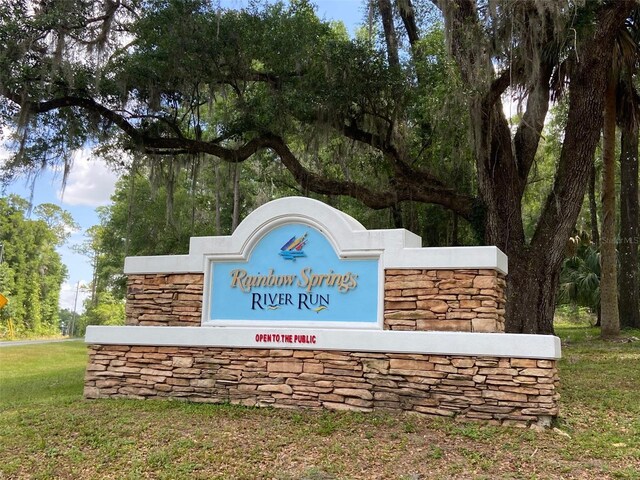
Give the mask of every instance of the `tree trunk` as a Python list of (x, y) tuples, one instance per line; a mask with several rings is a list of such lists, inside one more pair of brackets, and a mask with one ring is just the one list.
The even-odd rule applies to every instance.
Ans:
[(174, 231), (176, 226), (174, 212), (174, 203), (175, 189), (176, 175), (174, 169), (175, 168), (173, 162), (170, 161), (167, 175), (165, 179), (166, 197), (165, 202), (166, 212), (166, 216), (165, 220), (166, 228), (170, 228)]
[(93, 255), (92, 262), (91, 260), (92, 267), (93, 273), (92, 271), (91, 293), (91, 297), (90, 301), (92, 306), (97, 306), (98, 302), (97, 294), (98, 272), (98, 252), (94, 250)]
[(459, 246), (460, 245), (458, 235), (459, 224), (458, 223), (458, 216), (454, 213), (456, 212), (452, 212), (452, 238), (451, 245), (455, 246)]
[(397, 39), (394, 24), (393, 11), (390, 0), (378, 0), (378, 7), (381, 15), (387, 48), (387, 53), (389, 66), (393, 68), (399, 68), (399, 60)]
[[(509, 77), (504, 74), (497, 78), (490, 57), (491, 46), (484, 33), (474, 2), (459, 0), (433, 0), (443, 12), (450, 50), (461, 69), (462, 81), (471, 87), (470, 107), (473, 145), (478, 174), (478, 189), (485, 208), (485, 242), (497, 246), (509, 256), (509, 274), (507, 278), (507, 293), (506, 330), (510, 332), (552, 333), (556, 291), (567, 240), (573, 230), (583, 202), (594, 154), (602, 127), (603, 97), (612, 63), (613, 40), (634, 5), (631, 1), (606, 2), (597, 10), (595, 26), (588, 36), (584, 36), (576, 47), (581, 52), (571, 79), (568, 116), (565, 128), (565, 137), (557, 167), (553, 186), (546, 200), (530, 244), (526, 245), (522, 219), (522, 198), (538, 146), (549, 101), (549, 80), (552, 69), (543, 56), (536, 59), (538, 66), (529, 91), (525, 113), (515, 135), (511, 133), (501, 108), (500, 97), (509, 84)], [(483, 87), (481, 79), (490, 79)]]
[(524, 244), (519, 252), (512, 251), (509, 257), (509, 274), (507, 278), (508, 288), (505, 317), (509, 320), (505, 326), (507, 333), (554, 334), (553, 322), (556, 296), (559, 281), (560, 267), (553, 263), (553, 256), (547, 251), (539, 251), (528, 248)]
[(191, 185), (190, 194), (191, 208), (190, 231), (190, 236), (195, 236), (195, 219), (196, 215), (197, 195), (197, 176), (199, 167), (199, 163), (197, 157), (193, 159), (192, 166), (191, 177)]
[(221, 220), (221, 200), (220, 173), (219, 160), (215, 159), (214, 162), (214, 175), (215, 181), (214, 185), (215, 191), (215, 235), (222, 235)]
[(401, 205), (396, 205), (398, 206), (392, 206), (391, 209), (394, 227), (397, 228), (404, 228), (404, 224), (402, 214), (402, 209)]
[(618, 336), (620, 329), (617, 292), (617, 266), (615, 232), (615, 165), (616, 90), (614, 81), (610, 81), (605, 92), (604, 121), (603, 130), (603, 174), (602, 195), (603, 213), (601, 247), (601, 278), (600, 282), (601, 300), (601, 336), (605, 338)]
[(592, 164), (589, 182), (589, 188), (588, 192), (589, 198), (590, 222), (591, 230), (591, 239), (593, 243), (598, 248), (600, 244), (600, 239), (597, 215), (597, 204), (595, 192), (595, 186), (597, 173), (596, 171), (595, 164)]
[(232, 221), (232, 225), (231, 230), (233, 233), (239, 224), (240, 214), (240, 190), (239, 186), (240, 180), (240, 168), (239, 164), (234, 164), (233, 177), (233, 202)]
[(621, 172), (620, 177), (621, 182), (620, 199), (620, 234), (619, 253), (620, 259), (619, 294), (619, 310), (621, 326), (640, 328), (640, 280), (638, 250), (640, 238), (640, 225), (638, 152), (639, 144), (639, 131), (637, 121), (622, 125), (620, 163)]
[[(595, 163), (593, 163), (591, 169), (588, 194), (589, 200), (591, 234), (591, 239), (596, 248), (599, 248), (600, 244), (600, 238), (597, 214), (597, 204), (595, 190), (597, 171), (596, 173)], [(596, 312), (596, 321), (595, 326), (600, 327), (601, 325), (601, 306), (598, 304)]]

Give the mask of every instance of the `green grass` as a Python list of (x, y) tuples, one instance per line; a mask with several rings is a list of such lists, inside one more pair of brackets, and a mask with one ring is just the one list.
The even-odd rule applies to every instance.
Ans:
[[(80, 342), (0, 348), (0, 478), (19, 479), (271, 479), (292, 480), (460, 478), (515, 479), (576, 478), (640, 479), (640, 342), (622, 343), (600, 341), (596, 329), (574, 324), (560, 324), (557, 331), (564, 344), (560, 366), (561, 390), (561, 414), (556, 426), (568, 437), (555, 431), (536, 431), (397, 414), (360, 414), (243, 408), (230, 405), (201, 405), (174, 401), (84, 400), (81, 395), (87, 348)], [(640, 330), (624, 334), (640, 338)]]
[[(558, 423), (561, 428), (571, 435), (576, 445), (590, 453), (591, 457), (609, 459), (610, 463), (602, 468), (613, 478), (640, 478), (640, 340), (640, 330), (623, 330), (620, 341), (604, 341), (599, 338), (599, 328), (573, 324), (562, 324), (557, 327), (557, 335), (563, 340), (563, 357), (561, 361), (562, 405), (567, 405)], [(566, 453), (576, 455), (574, 447)]]
[(82, 341), (71, 342), (24, 346), (4, 347), (0, 350), (0, 408), (9, 407), (13, 404), (18, 405), (27, 405), (32, 403), (53, 402), (68, 402), (78, 400), (78, 389), (82, 384), (86, 362), (86, 347)]

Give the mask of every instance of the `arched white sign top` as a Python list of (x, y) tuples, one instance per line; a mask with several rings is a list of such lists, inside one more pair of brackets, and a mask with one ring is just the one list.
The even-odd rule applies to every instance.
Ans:
[(308, 225), (323, 233), (341, 258), (369, 257), (379, 255), (382, 268), (468, 269), (494, 269), (504, 274), (508, 271), (506, 255), (494, 246), (472, 247), (452, 247), (422, 248), (420, 237), (404, 229), (367, 230), (354, 218), (317, 200), (301, 197), (287, 197), (272, 201), (258, 208), (245, 218), (231, 236), (195, 237), (191, 239), (189, 254), (181, 255), (138, 257), (126, 257), (124, 274), (183, 273), (204, 273), (208, 261), (212, 258), (229, 261), (246, 259), (255, 245), (264, 234), (280, 225), (288, 223), (300, 223)]

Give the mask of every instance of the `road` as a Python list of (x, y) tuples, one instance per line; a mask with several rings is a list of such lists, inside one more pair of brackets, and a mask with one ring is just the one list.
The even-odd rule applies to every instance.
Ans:
[(81, 338), (74, 338), (70, 339), (60, 339), (38, 340), (32, 340), (10, 341), (4, 341), (0, 342), (0, 348), (5, 347), (17, 346), (30, 345), (52, 343), (56, 343), (73, 341), (82, 340)]

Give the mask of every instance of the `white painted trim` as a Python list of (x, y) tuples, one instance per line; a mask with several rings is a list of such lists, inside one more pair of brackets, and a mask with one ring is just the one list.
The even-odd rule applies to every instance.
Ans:
[(507, 256), (496, 247), (467, 247), (421, 248), (421, 238), (405, 229), (367, 230), (358, 222), (348, 215), (319, 201), (302, 197), (286, 197), (265, 204), (248, 215), (231, 236), (207, 237), (195, 237), (191, 239), (189, 255), (165, 256), (128, 257), (125, 260), (124, 274), (206, 273), (208, 261), (237, 261), (247, 258), (256, 242), (267, 232), (279, 225), (295, 222), (305, 223), (318, 229), (326, 236), (340, 257), (345, 258), (375, 257), (382, 252), (382, 268), (491, 269), (508, 274)]
[(201, 273), (203, 269), (203, 258), (188, 254), (190, 255), (175, 255), (126, 257), (124, 265), (124, 273), (128, 275), (133, 274), (159, 274), (182, 273)]
[[(561, 359), (561, 346), (559, 337), (544, 335), (489, 333), (353, 330), (294, 328), (275, 328), (268, 326), (261, 328), (204, 327), (88, 326), (86, 333), (85, 342), (89, 344), (197, 347), (248, 348), (334, 350), (360, 352), (405, 353), (447, 355), (508, 357), (542, 359)], [(316, 335), (316, 344), (311, 344), (256, 343), (255, 336), (261, 333), (284, 335)]]
[[(311, 200), (303, 197), (276, 200), (267, 205), (275, 204), (277, 216), (262, 218), (269, 214), (254, 215), (258, 210), (263, 209), (266, 205), (250, 214), (241, 225), (247, 222), (257, 225), (254, 230), (248, 230), (243, 226), (244, 233), (236, 237), (239, 227), (231, 238), (237, 242), (234, 252), (217, 251), (213, 253), (203, 253), (204, 265), (204, 290), (201, 320), (202, 326), (236, 326), (240, 323), (244, 326), (255, 326), (264, 325), (264, 321), (239, 321), (219, 319), (214, 321), (210, 319), (212, 274), (212, 264), (229, 261), (239, 262), (248, 261), (254, 248), (265, 235), (275, 228), (289, 224), (305, 224), (319, 231), (327, 239), (337, 256), (342, 260), (355, 259), (370, 259), (378, 262), (377, 322), (360, 323), (356, 322), (319, 322), (295, 320), (269, 322), (272, 325), (295, 328), (296, 324), (302, 323), (310, 327), (351, 329), (372, 328), (383, 329), (384, 295), (384, 270), (380, 260), (384, 250), (368, 248), (370, 243), (364, 243), (362, 237), (359, 241), (349, 242), (354, 233), (369, 233), (355, 219), (335, 209), (315, 200), (311, 201), (305, 214), (299, 211), (282, 214), (283, 200), (297, 205), (299, 200)], [(401, 237), (406, 233), (414, 235), (404, 230), (396, 230), (394, 241), (404, 245), (405, 239)], [(317, 217), (309, 216), (314, 209), (319, 211)], [(361, 229), (354, 232), (351, 227), (357, 227)], [(231, 245), (224, 245), (228, 248), (234, 245), (232, 240)], [(222, 237), (226, 243), (229, 237)], [(336, 224), (332, 225), (332, 216)], [(328, 218), (319, 221), (323, 216)], [(210, 237), (214, 242), (216, 237)], [(323, 211), (328, 208), (328, 212)]]
[(380, 319), (380, 315), (378, 315), (378, 320), (374, 322), (321, 321), (305, 320), (248, 320), (220, 319), (212, 320), (203, 318), (201, 322), (201, 327), (224, 327), (241, 328), (250, 327), (261, 330), (273, 328), (285, 328), (289, 330), (299, 330), (300, 328), (327, 329), (349, 329), (353, 330), (374, 329), (382, 330), (384, 326)]
[(385, 268), (403, 268), (408, 269), (412, 268), (439, 269), (489, 269), (496, 270), (506, 275), (508, 271), (508, 258), (501, 250), (494, 246), (480, 246), (478, 247), (443, 247), (421, 248), (407, 248), (388, 252), (385, 256)]

